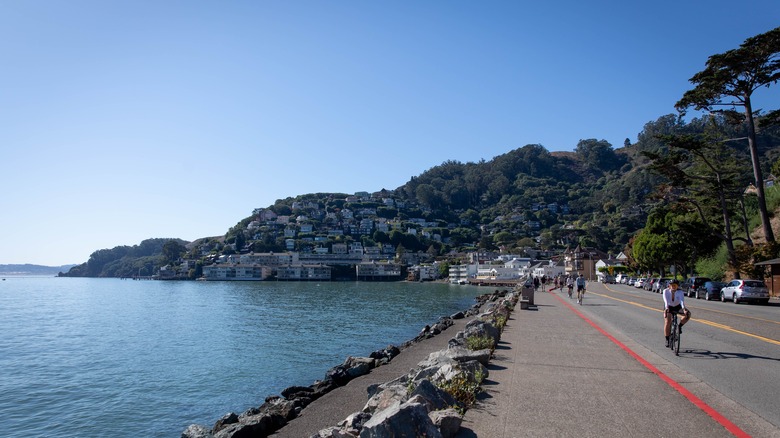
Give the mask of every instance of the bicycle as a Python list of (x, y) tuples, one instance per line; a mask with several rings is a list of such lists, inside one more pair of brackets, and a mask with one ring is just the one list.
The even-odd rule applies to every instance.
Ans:
[(581, 305), (584, 299), (586, 289), (583, 287), (578, 286), (577, 295), (577, 303)]
[(568, 285), (568, 295), (569, 299), (572, 299), (573, 291), (573, 285)]
[(669, 348), (674, 351), (676, 356), (679, 356), (680, 342), (680, 338), (681, 334), (679, 330), (678, 321), (678, 312), (672, 312), (672, 318), (671, 331), (669, 341)]

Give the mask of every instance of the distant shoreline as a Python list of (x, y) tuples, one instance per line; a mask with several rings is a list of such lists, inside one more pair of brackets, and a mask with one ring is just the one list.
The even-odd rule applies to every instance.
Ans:
[(0, 276), (13, 276), (17, 277), (22, 276), (30, 276), (41, 277), (56, 276), (61, 272), (68, 272), (72, 267), (77, 265), (48, 266), (29, 264), (0, 264)]

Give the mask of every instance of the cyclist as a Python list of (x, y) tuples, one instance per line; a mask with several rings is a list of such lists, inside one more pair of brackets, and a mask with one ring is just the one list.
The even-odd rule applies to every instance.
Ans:
[(568, 290), (568, 296), (571, 300), (572, 296), (572, 295), (574, 283), (573, 277), (570, 275), (568, 276), (567, 277), (566, 283)]
[(682, 290), (679, 290), (679, 284), (678, 280), (674, 279), (669, 282), (668, 287), (663, 290), (664, 312), (664, 335), (666, 340), (667, 348), (669, 345), (669, 340), (671, 332), (672, 317), (670, 312), (674, 312), (680, 314), (682, 310), (683, 316), (679, 323), (679, 333), (681, 333), (683, 325), (690, 319), (691, 313), (685, 306), (684, 301), (684, 294)]
[(579, 274), (579, 275), (576, 280), (577, 290), (577, 303), (581, 305), (584, 298), (585, 292), (585, 287), (586, 283), (585, 279), (582, 274)]

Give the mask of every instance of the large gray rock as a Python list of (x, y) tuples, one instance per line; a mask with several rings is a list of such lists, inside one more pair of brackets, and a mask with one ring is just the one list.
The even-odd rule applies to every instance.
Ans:
[(216, 422), (212, 429), (214, 433), (218, 432), (228, 425), (239, 422), (239, 418), (237, 414), (231, 412), (231, 413), (226, 414)]
[(194, 424), (187, 427), (182, 433), (181, 438), (212, 438), (215, 436), (211, 434), (211, 431), (205, 426)]
[(430, 412), (429, 416), (434, 424), (438, 427), (443, 437), (444, 438), (454, 438), (460, 429), (463, 419), (456, 409), (449, 409), (439, 410)]
[(215, 438), (234, 438), (257, 437), (265, 437), (278, 430), (297, 415), (296, 402), (286, 400), (279, 397), (269, 397), (266, 402), (258, 408), (250, 408), (238, 417), (238, 422), (228, 424), (218, 431), (214, 431)]
[(338, 427), (330, 427), (321, 430), (308, 438), (355, 438), (359, 435), (344, 431), (344, 430)]
[(464, 362), (459, 362), (452, 360), (445, 363), (420, 370), (417, 374), (413, 376), (413, 381), (417, 383), (422, 380), (429, 380), (435, 384), (455, 379), (465, 374), (467, 380), (471, 382), (481, 383), (489, 374), (488, 369), (477, 360), (472, 360)]
[(369, 373), (371, 369), (375, 367), (376, 363), (375, 359), (363, 357), (351, 357), (351, 356), (346, 359), (344, 363), (332, 368), (326, 372), (326, 380), (331, 380), (340, 386), (346, 385), (350, 381), (355, 378), (363, 375)]
[(289, 400), (290, 399), (298, 398), (302, 396), (306, 397), (310, 397), (314, 391), (312, 387), (296, 386), (291, 386), (281, 391), (281, 396)]
[(373, 352), (369, 355), (369, 357), (376, 360), (380, 363), (384, 364), (389, 362), (396, 356), (400, 353), (400, 349), (396, 346), (390, 345), (384, 349)]
[(472, 382), (480, 383), (484, 380), (489, 377), (489, 369), (478, 360), (473, 361), (461, 362), (459, 369), (462, 372), (466, 373), (468, 380)]
[(363, 412), (374, 413), (385, 409), (397, 403), (402, 403), (408, 399), (408, 387), (405, 385), (393, 385), (385, 387), (380, 391), (374, 394), (368, 401), (362, 410)]
[(352, 436), (358, 436), (365, 423), (369, 421), (372, 415), (368, 413), (364, 412), (357, 412), (350, 415), (344, 420), (339, 424), (341, 431)]
[(427, 359), (419, 363), (417, 367), (425, 368), (443, 365), (452, 361), (459, 362), (466, 362), (475, 360), (487, 366), (493, 351), (487, 349), (474, 351), (461, 346), (456, 346), (446, 349), (431, 353)]
[(420, 397), (426, 406), (428, 411), (444, 409), (452, 407), (459, 406), (460, 404), (453, 396), (436, 386), (427, 380), (421, 380), (411, 393), (410, 402), (413, 397)]
[(421, 437), (434, 438), (441, 438), (442, 436), (439, 430), (433, 423), (424, 404), (412, 402), (397, 404), (374, 415), (364, 426), (360, 433), (360, 438), (417, 438)]
[(361, 376), (369, 373), (376, 365), (375, 359), (368, 357), (355, 357), (350, 356), (346, 360), (344, 364), (348, 375), (353, 378)]
[(486, 336), (492, 338), (497, 343), (500, 339), (500, 330), (492, 324), (488, 322), (477, 319), (474, 319), (467, 324), (463, 331), (465, 338), (473, 336), (481, 337)]

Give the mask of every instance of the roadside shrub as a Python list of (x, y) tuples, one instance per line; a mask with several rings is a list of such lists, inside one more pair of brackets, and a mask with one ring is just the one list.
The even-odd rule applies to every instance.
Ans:
[(480, 390), (480, 384), (485, 379), (481, 372), (475, 375), (475, 381), (471, 381), (465, 373), (461, 373), (452, 379), (439, 383), (438, 387), (448, 393), (460, 403), (463, 407), (454, 407), (462, 414), (476, 403), (476, 397)]
[(466, 345), (468, 349), (476, 351), (476, 350), (489, 349), (493, 350), (495, 345), (494, 339), (489, 336), (471, 336), (466, 339)]
[(728, 256), (725, 244), (722, 243), (714, 255), (708, 258), (704, 258), (697, 261), (695, 267), (695, 271), (701, 276), (707, 277), (720, 282), (724, 277), (724, 269), (728, 264)]

